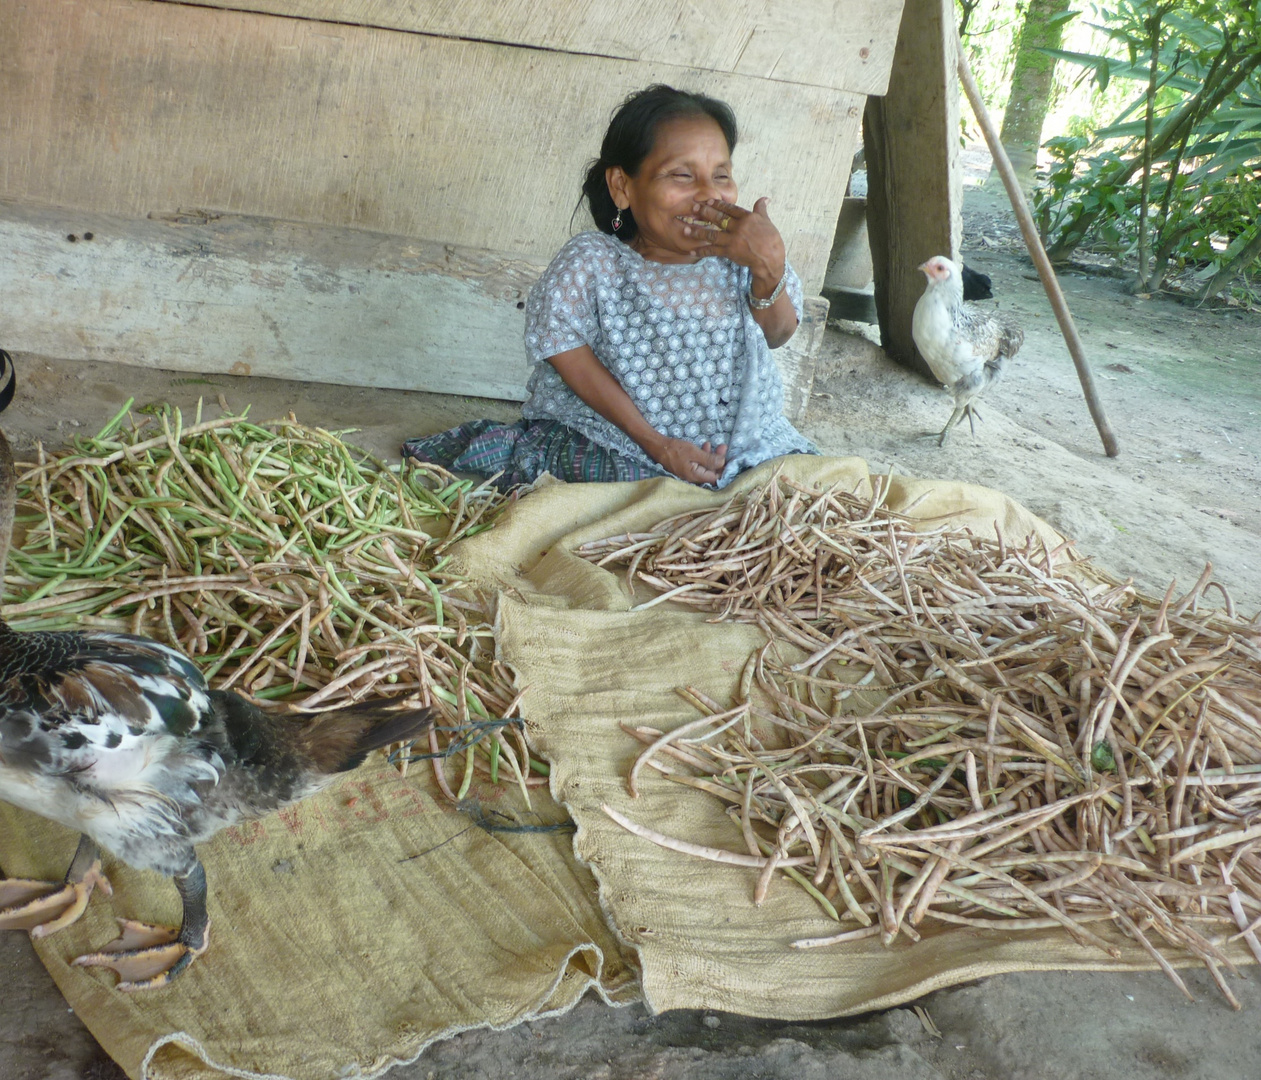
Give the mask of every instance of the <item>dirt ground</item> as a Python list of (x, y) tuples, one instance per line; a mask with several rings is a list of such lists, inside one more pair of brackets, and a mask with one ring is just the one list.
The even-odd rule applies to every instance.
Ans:
[[(985, 397), (977, 433), (957, 428), (943, 449), (923, 434), (940, 430), (951, 410), (945, 393), (888, 362), (862, 325), (830, 326), (804, 431), (829, 455), (862, 455), (876, 471), (962, 479), (1001, 489), (1051, 521), (1103, 567), (1159, 594), (1173, 578), (1188, 587), (1208, 562), (1244, 615), (1261, 609), (1261, 315), (1237, 309), (1194, 309), (1168, 299), (1128, 297), (1117, 278), (1069, 271), (1061, 278), (1121, 447), (1118, 458), (1107, 459), (1084, 402), (1076, 374), (1030, 262), (1015, 247), (1009, 213), (996, 195), (973, 192), (965, 215), (966, 260), (994, 278), (995, 304), (1022, 320), (1027, 337), (1004, 382)], [(910, 1007), (848, 1020), (790, 1024), (693, 1011), (652, 1017), (641, 1007), (613, 1010), (589, 999), (565, 1017), (525, 1024), (506, 1032), (474, 1031), (430, 1049), (418, 1062), (390, 1073), (396, 1080), (606, 1078), (809, 1080), (828, 1077), (880, 1080), (1099, 1080), (1189, 1078), (1243, 1080), (1261, 1075), (1261, 991), (1252, 969), (1234, 987), (1245, 1011), (1233, 1014), (1201, 971), (1187, 973), (1196, 1002), (1190, 1003), (1161, 975), (1026, 973), (940, 991), (919, 1002), (941, 1033), (932, 1035)], [(203, 379), (131, 368), (19, 355), (19, 398), (3, 419), (19, 453), (40, 437), (48, 446), (99, 428), (129, 397), (194, 409), (199, 396), (266, 419), (293, 410), (303, 422), (362, 429), (357, 442), (391, 456), (404, 436), (431, 432), (476, 416), (514, 417), (516, 406), (503, 402), (215, 376)], [(22, 934), (0, 934), (0, 969), (6, 983), (0, 1015), (0, 1078), (6, 1080), (114, 1080), (122, 1076), (69, 1011)]]

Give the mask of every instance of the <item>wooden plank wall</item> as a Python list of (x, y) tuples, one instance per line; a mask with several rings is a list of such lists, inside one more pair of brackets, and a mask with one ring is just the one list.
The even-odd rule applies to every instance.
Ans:
[[(53, 19), (44, 0), (0, 0), (0, 100), (0, 242), (22, 255), (0, 268), (0, 289), (20, 300), (4, 312), (7, 347), (21, 349), (48, 338), (48, 291), (32, 283), (54, 281), (77, 310), (107, 310), (112, 289), (140, 296), (184, 240), (148, 227), (181, 219), (232, 220), (231, 239), (204, 240), (184, 277), (168, 281), (146, 327), (128, 340), (132, 362), (173, 367), (196, 310), (230, 301), (214, 292), (216, 242), (257, 268), (251, 282), (233, 284), (232, 303), (273, 315), (287, 303), (277, 275), (308, 257), (354, 286), (364, 308), (357, 317), (359, 348), (378, 352), (370, 385), (443, 390), (443, 372), (460, 371), (452, 391), (521, 396), (521, 289), (586, 220), (572, 217), (584, 164), (595, 154), (610, 110), (629, 92), (656, 80), (698, 89), (729, 101), (744, 132), (735, 160), (744, 200), (773, 195), (773, 213), (810, 295), (821, 286), (867, 90), (886, 78), (901, 0), (790, 4), (735, 0), (710, 14), (701, 33), (692, 6), (644, 0), (608, 3), (405, 3), (398, 0), (256, 0), (251, 11), (150, 0), (60, 0)], [(306, 327), (290, 341), (260, 336), (249, 366), (257, 374), (356, 382), (357, 369), (304, 354), (305, 344), (336, 332), (334, 309), (311, 300)], [(394, 332), (408, 298), (395, 295), (361, 245), (328, 243), (343, 228), (420, 243), (433, 287), (418, 290), (411, 343)], [(34, 243), (31, 209), (66, 211), (153, 256), (109, 265), (54, 233)], [(218, 355), (196, 350), (201, 370), (229, 370), (241, 360), (226, 342)], [(100, 320), (78, 355), (119, 356)], [(655, 28), (647, 37), (610, 29), (613, 10)], [(788, 45), (817, 39), (841, 51), (836, 64)], [(239, 251), (244, 221), (256, 221), (258, 242)], [(431, 332), (464, 320), (470, 332)], [(516, 35), (533, 48), (487, 40)], [(559, 47), (603, 49), (605, 56), (562, 51)], [(819, 19), (813, 28), (796, 20), (795, 9)]]
[(886, 92), (902, 2), (895, 0), (721, 0), (703, 6), (670, 0), (612, 0), (575, 2), (538, 0), (201, 0), (209, 6), (472, 40), (516, 44), (563, 52), (650, 62), (882, 95)]
[[(191, 372), (219, 372), (521, 400), (529, 371), (523, 347), (525, 296), (540, 271), (536, 263), (508, 261), (493, 253), (459, 252), (449, 245), (351, 229), (227, 215), (174, 214), (138, 221), (90, 212), (0, 204), (0, 297), (0, 341), (26, 352), (75, 359), (113, 360)], [(811, 367), (825, 325), (827, 304), (807, 297), (805, 319), (790, 344), (775, 353), (786, 383), (786, 414), (800, 419), (808, 403)]]
[(899, 34), (889, 94), (868, 101), (863, 132), (868, 173), (867, 221), (875, 288), (875, 301), (883, 348), (895, 361), (935, 381), (910, 332), (914, 308), (927, 282), (917, 267), (936, 254), (956, 259), (962, 234), (962, 170), (959, 158), (960, 124), (953, 0), (907, 0), (906, 18)]
[[(136, 363), (153, 356), (153, 366), (191, 372), (220, 372), (520, 400), (528, 371), (523, 345), (524, 312), (518, 309), (539, 271), (533, 262), (512, 263), (490, 252), (455, 251), (448, 245), (347, 228), (226, 215), (172, 214), (139, 221), (100, 213), (0, 204), (0, 243), (7, 255), (0, 263), (0, 343), (19, 338), (21, 351), (59, 357)], [(13, 267), (44, 267), (41, 273), (15, 273)]]

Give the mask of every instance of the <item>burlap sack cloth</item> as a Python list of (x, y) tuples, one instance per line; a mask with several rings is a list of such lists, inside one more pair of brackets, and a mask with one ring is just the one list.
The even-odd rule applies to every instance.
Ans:
[[(572, 833), (487, 834), (434, 792), (429, 767), (413, 766), (405, 780), (378, 756), (331, 790), (263, 821), (228, 830), (200, 849), (210, 883), (211, 949), (167, 990), (126, 996), (112, 989), (113, 975), (69, 966), (68, 960), (115, 937), (114, 915), (179, 924), (179, 901), (170, 881), (105, 860), (115, 897), (94, 896), (81, 922), (36, 945), (41, 958), (77, 1015), (130, 1077), (160, 1080), (220, 1080), (224, 1075), (315, 1080), (368, 1077), (416, 1057), (431, 1041), (474, 1027), (507, 1028), (528, 1019), (565, 1012), (592, 988), (614, 1004), (636, 998), (635, 975), (597, 907), (592, 875), (572, 858)], [(61, 877), (75, 848), (75, 835), (0, 803), (0, 865), (9, 876)], [(520, 797), (474, 789), (488, 810), (521, 811)], [(535, 792), (533, 822), (565, 820), (544, 791)]]
[[(789, 1020), (825, 1018), (894, 1005), (946, 985), (1017, 969), (1149, 969), (1147, 954), (1120, 936), (1121, 960), (1075, 944), (1063, 933), (930, 929), (922, 942), (883, 948), (877, 938), (807, 952), (787, 947), (793, 939), (835, 933), (837, 927), (790, 881), (776, 882), (761, 909), (752, 905), (753, 872), (679, 855), (625, 832), (600, 810), (601, 802), (662, 833), (740, 851), (740, 835), (716, 799), (644, 771), (641, 799), (628, 798), (624, 776), (640, 747), (618, 723), (670, 728), (697, 716), (674, 689), (694, 685), (721, 702), (731, 697), (748, 654), (766, 640), (754, 627), (708, 623), (705, 615), (659, 606), (633, 613), (623, 579), (571, 554), (581, 542), (646, 528), (674, 513), (715, 504), (768, 479), (774, 466), (801, 482), (869, 494), (872, 483), (863, 461), (798, 456), (757, 469), (720, 494), (666, 479), (624, 484), (544, 485), (514, 506), (495, 529), (457, 545), (451, 568), (499, 594), (497, 648), (527, 688), (521, 709), (533, 744), (552, 764), (552, 796), (575, 818), (578, 834), (487, 834), (433, 796), (426, 767), (401, 778), (377, 759), (322, 796), (264, 822), (223, 834), (202, 850), (211, 886), (212, 946), (207, 956), (169, 990), (129, 997), (111, 990), (112, 976), (68, 967), (66, 960), (112, 937), (111, 914), (176, 922), (179, 908), (171, 884), (110, 862), (115, 898), (96, 897), (82, 922), (40, 945), (40, 955), (78, 1015), (133, 1078), (200, 1080), (226, 1075), (307, 1079), (368, 1076), (416, 1056), (429, 1042), (475, 1026), (507, 1027), (524, 1019), (566, 1011), (590, 988), (617, 1004), (635, 996), (635, 964), (642, 968), (642, 993), (653, 1010), (702, 1007)], [(1014, 541), (1036, 532), (1053, 546), (1062, 539), (1049, 526), (1000, 493), (965, 484), (894, 479), (887, 504), (920, 519), (952, 520)], [(75, 845), (66, 832), (6, 807), (0, 808), (0, 865), (13, 876), (59, 877)], [(537, 820), (559, 820), (565, 812), (544, 796), (536, 800)], [(484, 800), (516, 798), (482, 789)]]

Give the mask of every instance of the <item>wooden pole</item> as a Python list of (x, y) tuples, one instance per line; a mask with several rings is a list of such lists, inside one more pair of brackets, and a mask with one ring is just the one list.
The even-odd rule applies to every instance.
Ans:
[(911, 330), (914, 308), (924, 289), (924, 277), (915, 267), (939, 253), (956, 259), (962, 231), (962, 174), (959, 158), (959, 94), (955, 66), (954, 0), (905, 0), (886, 95), (868, 97), (863, 127), (868, 183), (867, 218), (881, 345), (893, 360), (936, 383), (929, 366), (917, 350)]
[(1035, 265), (1077, 370), (1089, 410), (1102, 440), (1107, 456), (1116, 457), (1119, 453), (1119, 446), (1099, 400), (1092, 373), (1085, 356), (1083, 347), (1056, 276), (1034, 224), (1031, 212), (1020, 186), (1014, 169), (999, 139), (971, 71), (962, 45), (958, 42), (957, 55), (958, 73), (975, 116), (982, 130), (994, 162), (1011, 201), (1027, 247)]

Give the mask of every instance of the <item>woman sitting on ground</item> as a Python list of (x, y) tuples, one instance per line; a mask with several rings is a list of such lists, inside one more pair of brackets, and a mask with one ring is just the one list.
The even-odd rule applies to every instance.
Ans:
[(630, 96), (616, 112), (582, 189), (597, 228), (570, 238), (528, 295), (525, 343), (533, 369), (521, 421), (510, 426), (483, 419), (404, 444), (404, 454), (458, 471), (494, 475), (501, 490), (531, 482), (546, 471), (565, 481), (618, 481), (668, 475), (721, 488), (743, 470), (785, 453), (817, 451), (782, 415), (785, 393), (772, 350), (789, 341), (801, 318), (802, 285), (786, 260), (783, 240), (768, 216), (765, 197), (750, 210), (739, 207), (731, 159), (737, 140), (736, 119), (727, 104), (658, 84)]

